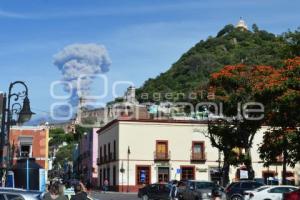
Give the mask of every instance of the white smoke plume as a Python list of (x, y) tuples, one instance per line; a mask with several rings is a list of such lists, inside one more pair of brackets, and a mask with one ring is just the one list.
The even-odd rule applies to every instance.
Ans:
[[(63, 76), (62, 80), (67, 82), (72, 85), (72, 92), (68, 86), (64, 88), (66, 92), (71, 92), (72, 96), (70, 99), (71, 104), (74, 106), (78, 104), (79, 92), (83, 95), (89, 94), (91, 85), (93, 82), (93, 75), (105, 73), (109, 71), (109, 66), (112, 64), (106, 49), (103, 45), (94, 44), (93, 42), (88, 44), (74, 44), (66, 46), (63, 50), (54, 55), (54, 63), (58, 68), (61, 72)], [(78, 87), (78, 79), (83, 76), (85, 77), (81, 79), (80, 89)]]

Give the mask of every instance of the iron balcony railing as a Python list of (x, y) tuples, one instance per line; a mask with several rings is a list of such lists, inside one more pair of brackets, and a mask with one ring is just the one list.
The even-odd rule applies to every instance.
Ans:
[(207, 158), (207, 154), (205, 153), (191, 153), (191, 161), (194, 162), (205, 162)]
[(154, 160), (157, 161), (169, 161), (171, 157), (171, 153), (170, 151), (166, 152), (162, 152), (154, 151)]

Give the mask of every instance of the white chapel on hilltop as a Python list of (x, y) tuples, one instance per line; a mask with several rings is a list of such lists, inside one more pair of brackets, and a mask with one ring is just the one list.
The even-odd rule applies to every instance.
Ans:
[(248, 30), (248, 27), (245, 21), (241, 18), (240, 19), (237, 24), (236, 27), (236, 28), (240, 28), (246, 30)]

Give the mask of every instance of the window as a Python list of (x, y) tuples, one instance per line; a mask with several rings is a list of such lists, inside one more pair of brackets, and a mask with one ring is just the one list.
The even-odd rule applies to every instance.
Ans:
[(106, 176), (106, 169), (104, 167), (103, 172), (103, 174), (102, 185), (107, 177)]
[(255, 191), (259, 192), (265, 190), (269, 188), (269, 186), (264, 186), (266, 187), (261, 187), (256, 189)]
[(193, 152), (199, 154), (203, 154), (204, 150), (204, 142), (194, 142), (193, 145)]
[(106, 145), (104, 145), (104, 161), (107, 161), (107, 154), (106, 149)]
[(181, 169), (181, 180), (194, 180), (195, 178), (195, 167), (193, 166), (182, 166)]
[(156, 141), (156, 148), (155, 159), (168, 159), (168, 141)]
[(0, 200), (5, 200), (5, 198), (3, 194), (0, 194)]
[(170, 168), (168, 167), (158, 167), (157, 174), (158, 172), (158, 182), (169, 182), (170, 180)]
[(212, 182), (195, 182), (195, 185), (197, 189), (204, 189), (211, 188), (211, 189), (217, 186)]
[(116, 156), (116, 140), (114, 140), (113, 149), (113, 159), (116, 160), (117, 159)]
[(241, 188), (248, 189), (254, 189), (260, 186), (262, 186), (262, 184), (254, 182), (242, 182), (241, 184)]
[(116, 186), (116, 172), (117, 174), (116, 170), (116, 166), (113, 166), (113, 186)]
[(112, 158), (111, 157), (111, 146), (109, 142), (108, 145), (108, 158), (110, 162)]
[(149, 184), (150, 184), (151, 178), (151, 167), (149, 166), (136, 166), (136, 185)]
[(167, 148), (168, 150), (167, 146), (168, 148), (167, 142), (165, 141), (162, 142), (162, 141), (158, 142), (157, 143), (157, 152), (160, 153), (167, 153)]
[(100, 160), (101, 165), (103, 161), (102, 158), (103, 160), (102, 153), (102, 147), (100, 147), (100, 156), (99, 154)]
[(273, 193), (282, 193), (280, 194), (284, 193), (287, 193), (292, 191), (290, 188), (286, 187), (277, 187), (272, 189), (268, 192)]
[(110, 167), (108, 167), (107, 170), (107, 179), (109, 183), (110, 186)]
[(102, 170), (101, 168), (99, 174), (100, 176), (99, 181), (100, 181), (99, 185), (102, 186), (103, 180)]
[(205, 148), (204, 144), (206, 144), (202, 141), (197, 142), (199, 141), (195, 142), (193, 142), (192, 145), (192, 160), (204, 160), (205, 158)]
[(23, 198), (21, 196), (12, 194), (6, 194), (7, 199), (10, 200), (23, 200)]
[(32, 157), (31, 152), (31, 145), (21, 145), (20, 157)]

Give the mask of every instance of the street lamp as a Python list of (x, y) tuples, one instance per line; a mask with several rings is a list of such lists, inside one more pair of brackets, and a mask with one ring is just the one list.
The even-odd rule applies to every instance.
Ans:
[(129, 157), (131, 153), (130, 147), (128, 145), (127, 156), (127, 192), (129, 192)]
[(21, 124), (22, 124), (30, 120), (33, 114), (36, 114), (32, 112), (30, 108), (30, 102), (27, 96), (24, 98), (23, 105), (23, 106), (20, 112), (19, 111), (18, 123)]
[[(1, 134), (0, 151), (1, 161), (0, 159), (2, 169), (7, 169), (6, 165), (4, 162), (4, 148), (6, 145), (8, 150), (7, 154), (8, 166), (12, 166), (10, 155), (10, 145), (9, 141), (10, 129), (12, 125), (18, 124), (22, 124), (30, 120), (33, 114), (36, 114), (31, 111), (30, 106), (30, 102), (28, 98), (28, 88), (26, 84), (22, 81), (15, 81), (9, 85), (8, 95), (4, 94), (2, 105), (2, 111), (1, 130)], [(14, 86), (19, 85), (24, 86), (24, 90), (20, 92), (13, 92)], [(14, 117), (15, 113), (17, 116), (17, 121)], [(23, 101), (21, 106), (21, 100)]]
[(125, 171), (123, 164), (123, 162), (122, 160), (121, 166), (120, 173), (121, 171), (122, 179), (121, 177), (122, 181), (122, 188), (121, 186), (122, 189), (121, 189), (123, 193), (123, 187), (124, 184), (123, 175)]

